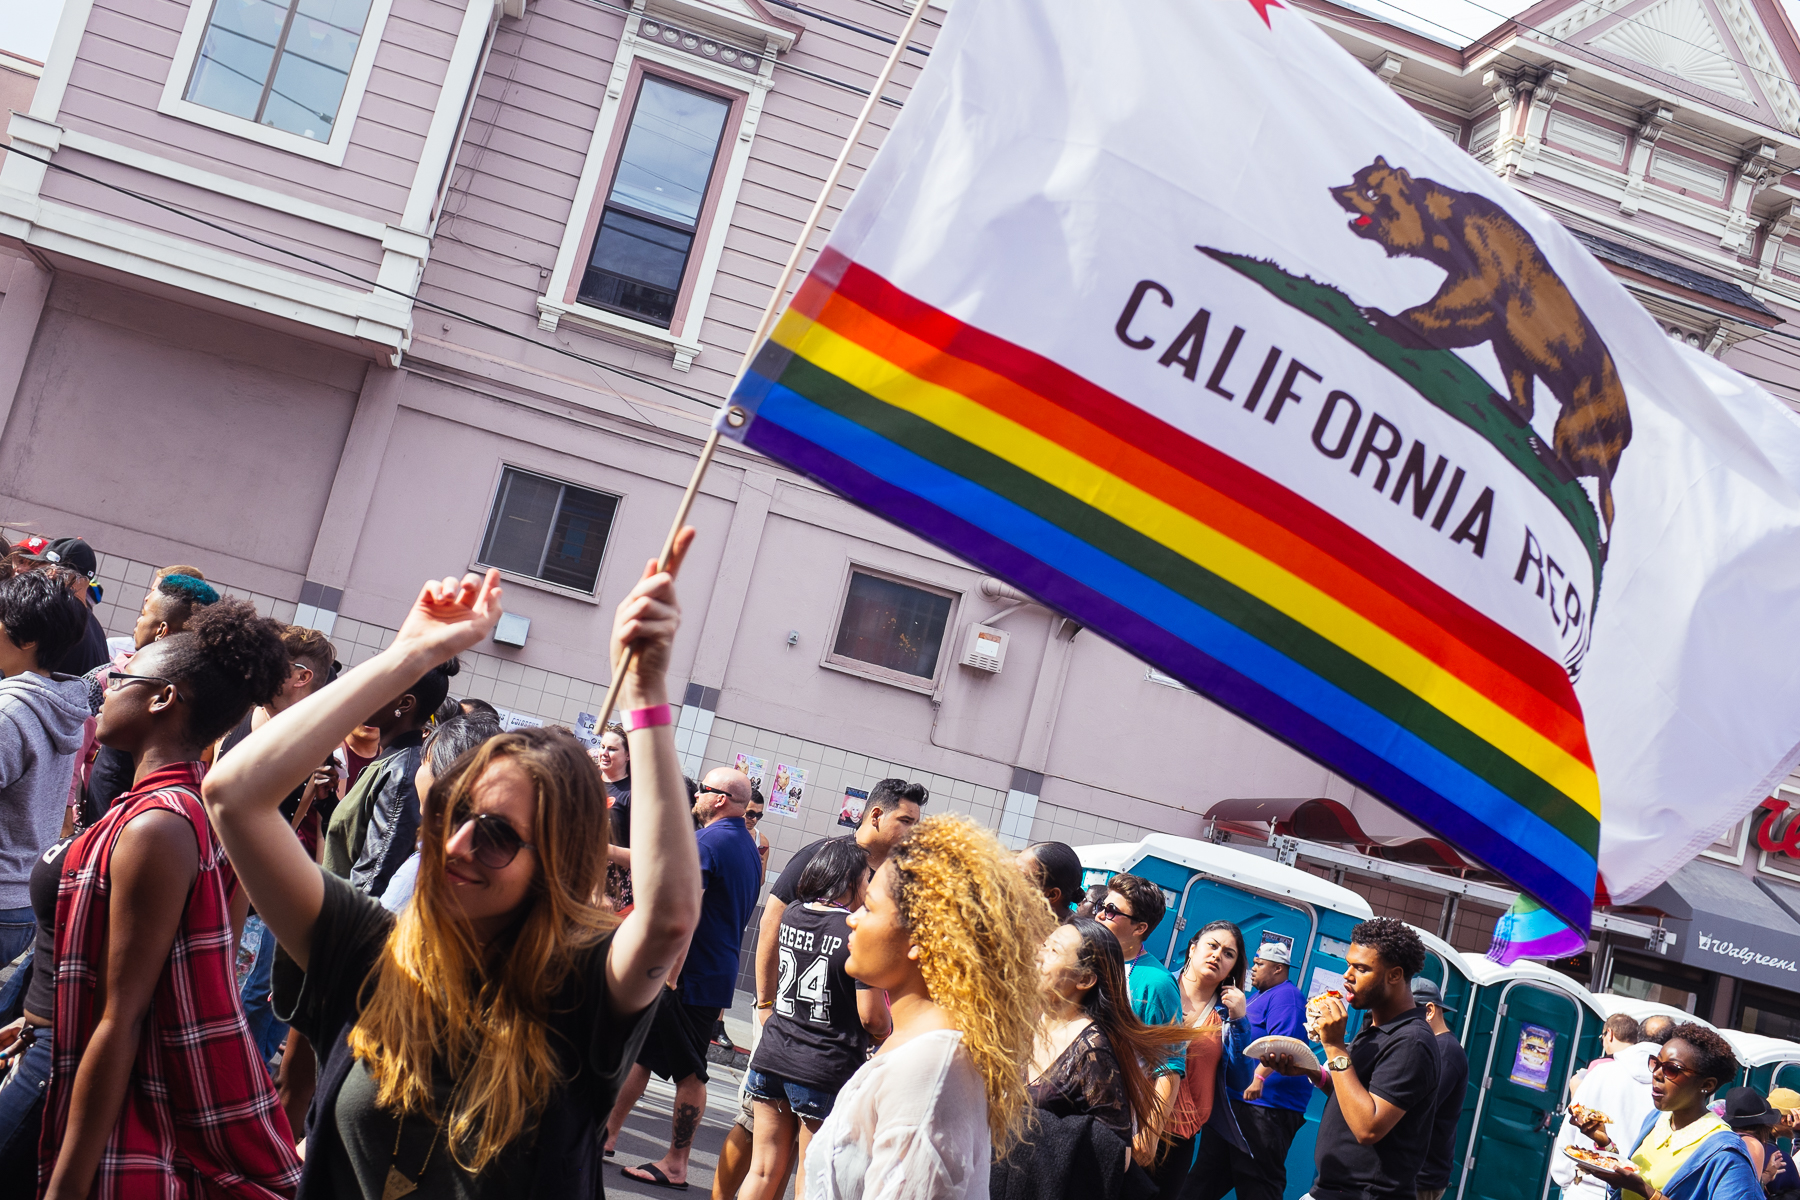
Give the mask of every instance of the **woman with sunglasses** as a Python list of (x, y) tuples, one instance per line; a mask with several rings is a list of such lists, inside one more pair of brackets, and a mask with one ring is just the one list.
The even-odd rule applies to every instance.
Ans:
[[(39, 1155), (39, 1194), (57, 1200), (139, 1195), (226, 1196), (264, 1200), (291, 1195), (299, 1175), (290, 1129), (239, 1005), (231, 952), (245, 911), (237, 882), (201, 807), (202, 753), (257, 703), (267, 702), (281, 686), (289, 666), (279, 623), (259, 617), (248, 602), (222, 599), (193, 618), (185, 631), (147, 645), (108, 680), (97, 722), (100, 742), (131, 753), (136, 765), (133, 787), (58, 857), (40, 859), (31, 887), (40, 925), (37, 962), (26, 1011), (52, 1021), (31, 1034), (54, 1042)], [(284, 822), (283, 831), (296, 854), (303, 852)]]
[(622, 922), (597, 903), (607, 857), (607, 817), (598, 773), (574, 737), (555, 729), (526, 729), (489, 739), (431, 784), (414, 899), (399, 915), (308, 861), (277, 812), (278, 799), (380, 702), (435, 665), (488, 637), (502, 613), (496, 575), (428, 582), (388, 648), (254, 733), (205, 781), (208, 809), (261, 914), (298, 970), (277, 965), (277, 1003), (319, 1050), (321, 1071), (309, 1117), (301, 1197), (530, 1196), (537, 1200), (599, 1195), (597, 1126), (634, 1060), (665, 977), (681, 959), (698, 918), (701, 873), (673, 742), (664, 675), (679, 616), (672, 581), (693, 535), (684, 529), (667, 574), (650, 567), (617, 611), (610, 647), (614, 662), (635, 647), (621, 694), (637, 775), (633, 834), (638, 905)]
[(1607, 1137), (1604, 1114), (1591, 1113), (1576, 1125), (1604, 1152), (1629, 1155), (1634, 1172), (1608, 1170), (1580, 1161), (1576, 1167), (1611, 1187), (1615, 1195), (1648, 1200), (1763, 1200), (1764, 1188), (1739, 1136), (1709, 1108), (1714, 1092), (1735, 1076), (1740, 1067), (1728, 1043), (1712, 1028), (1691, 1022), (1677, 1024), (1657, 1057), (1650, 1059), (1651, 1095), (1655, 1108), (1627, 1147), (1616, 1145)]

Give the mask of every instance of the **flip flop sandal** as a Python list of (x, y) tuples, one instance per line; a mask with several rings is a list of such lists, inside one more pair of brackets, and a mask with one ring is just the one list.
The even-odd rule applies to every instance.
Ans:
[[(672, 1182), (660, 1168), (653, 1163), (644, 1163), (634, 1168), (622, 1169), (622, 1173), (628, 1178), (655, 1186), (675, 1190), (687, 1190), (689, 1186), (688, 1181)], [(648, 1173), (650, 1177), (646, 1178), (632, 1173), (634, 1171)]]

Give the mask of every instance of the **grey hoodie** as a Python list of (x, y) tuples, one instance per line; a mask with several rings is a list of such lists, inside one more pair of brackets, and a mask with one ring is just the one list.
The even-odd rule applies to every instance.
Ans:
[(85, 722), (90, 715), (88, 684), (80, 678), (27, 673), (0, 679), (0, 910), (24, 908), (29, 905), (28, 880), (35, 858), (58, 838), (62, 827), (77, 755), (82, 743)]

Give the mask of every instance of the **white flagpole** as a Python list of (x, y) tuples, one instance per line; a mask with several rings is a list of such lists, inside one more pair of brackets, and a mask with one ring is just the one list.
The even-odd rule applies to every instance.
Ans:
[[(915, 0), (914, 10), (901, 31), (827, 177), (766, 304), (726, 396), (734, 392), (775, 323), (776, 316), (810, 240), (819, 225), (851, 155), (864, 132), (927, 7), (927, 0)], [(678, 533), (687, 520), (703, 478), (717, 450), (721, 435), (715, 428), (705, 442), (658, 557), (659, 569), (667, 569)], [(595, 730), (604, 730), (613, 714), (624, 676), (636, 651), (630, 648), (615, 667)], [(727, 410), (727, 420), (735, 427), (743, 424), (747, 415), (734, 406)]]

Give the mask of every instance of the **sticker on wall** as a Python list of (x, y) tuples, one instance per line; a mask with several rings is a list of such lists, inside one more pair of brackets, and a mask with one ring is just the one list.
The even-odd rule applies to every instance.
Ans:
[(866, 790), (846, 787), (844, 791), (843, 803), (838, 819), (838, 825), (853, 828), (859, 827), (869, 794)]
[(1512, 1082), (1547, 1093), (1557, 1034), (1553, 1031), (1531, 1024), (1524, 1024), (1521, 1028), (1510, 1078)]
[(746, 775), (755, 787), (761, 788), (764, 778), (766, 763), (764, 759), (740, 753), (735, 756), (734, 764), (737, 770)]
[(508, 711), (502, 711), (501, 729), (504, 733), (519, 729), (541, 727), (545, 723), (541, 718), (526, 714)]
[(777, 763), (775, 768), (774, 787), (767, 797), (766, 810), (788, 818), (798, 817), (806, 776), (804, 769), (786, 764)]

